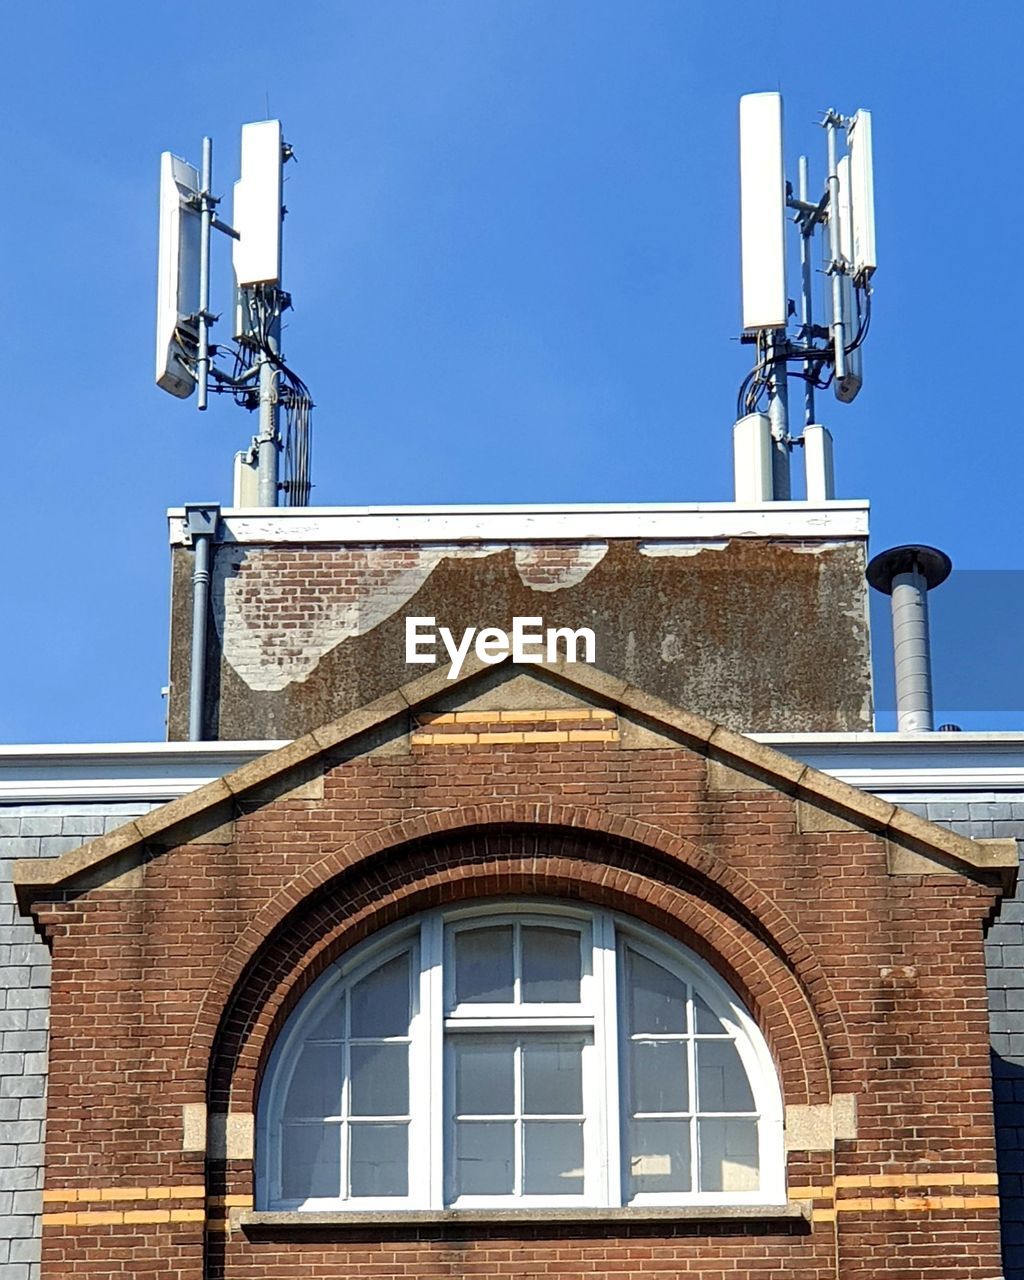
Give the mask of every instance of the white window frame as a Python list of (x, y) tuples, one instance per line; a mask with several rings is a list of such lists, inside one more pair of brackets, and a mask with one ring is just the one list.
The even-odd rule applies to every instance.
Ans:
[[(353, 950), (318, 979), (297, 1005), (270, 1054), (258, 1105), (256, 1202), (259, 1209), (311, 1211), (591, 1208), (653, 1205), (672, 1206), (780, 1205), (786, 1203), (782, 1097), (774, 1063), (760, 1030), (729, 987), (705, 961), (678, 942), (630, 918), (601, 909), (546, 900), (516, 900), (472, 904), (434, 911), (394, 926)], [(619, 1006), (617, 989), (626, 945), (660, 965), (699, 992), (731, 1034), (753, 1092), (758, 1130), (760, 1187), (755, 1191), (640, 1193), (623, 1200), (628, 1183), (621, 1146), (628, 1036)], [(410, 1025), (409, 1176), (407, 1196), (286, 1200), (280, 1196), (281, 1117), (287, 1090), (305, 1032), (341, 983), (347, 987), (407, 948), (412, 958), (412, 1016)], [(578, 1195), (451, 1196), (454, 1100), (449, 1047), (458, 1035), (486, 1033), (576, 1035), (583, 1038), (584, 1191)], [(474, 925), (508, 922), (517, 928), (530, 923), (560, 923), (580, 931), (583, 972), (579, 1005), (452, 1004), (453, 967), (449, 959), (456, 931)], [(691, 1008), (689, 1051), (692, 1093), (694, 1040)], [(696, 1182), (700, 1156), (694, 1141), (691, 1157)]]
[[(443, 1011), (444, 1081), (443, 1102), (434, 1121), (442, 1126), (438, 1138), (444, 1149), (444, 1204), (455, 1209), (505, 1208), (582, 1207), (593, 1204), (601, 1177), (600, 1107), (597, 1102), (607, 1088), (600, 1052), (598, 1029), (602, 1023), (597, 1005), (601, 990), (591, 967), (596, 951), (591, 913), (525, 904), (482, 910), (477, 906), (446, 914), (443, 920)], [(454, 1194), (454, 1100), (453, 1045), (459, 1035), (473, 1034), (526, 1035), (537, 1039), (548, 1033), (582, 1041), (584, 1160), (584, 1189), (580, 1194), (495, 1196)], [(580, 1002), (576, 1003), (455, 1004), (454, 993), (454, 942), (460, 930), (509, 923), (517, 930), (530, 925), (559, 925), (579, 933), (581, 968)], [(517, 1129), (516, 1158), (518, 1176), (518, 1133)]]
[[(309, 1197), (302, 1201), (285, 1199), (280, 1192), (281, 1129), (284, 1103), (298, 1059), (297, 1048), (303, 1044), (308, 1027), (320, 1017), (335, 988), (344, 986), (348, 992), (360, 979), (402, 953), (410, 953), (411, 1015), (409, 1037), (409, 1151), (419, 1150), (429, 1139), (429, 1062), (424, 1012), (429, 1005), (423, 994), (427, 972), (423, 963), (419, 930), (414, 926), (385, 932), (380, 938), (360, 947), (326, 972), (303, 997), (271, 1052), (265, 1077), (268, 1084), (261, 1092), (259, 1131), (263, 1158), (257, 1162), (257, 1203), (272, 1203), (276, 1209), (327, 1212), (341, 1208), (380, 1209), (408, 1209), (421, 1207), (429, 1193), (429, 1168), (410, 1158), (406, 1197)], [(341, 1115), (328, 1121), (337, 1124), (340, 1131), (351, 1124), (345, 1103)], [(343, 1157), (346, 1149), (344, 1137), (339, 1136)]]

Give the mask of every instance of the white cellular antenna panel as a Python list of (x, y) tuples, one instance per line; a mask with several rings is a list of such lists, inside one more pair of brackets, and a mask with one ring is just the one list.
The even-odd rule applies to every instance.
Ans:
[(241, 133), (241, 177), (234, 187), (233, 226), (239, 237), (233, 244), (233, 263), (237, 285), (241, 287), (262, 284), (279, 284), (281, 275), (282, 170), (282, 132), (280, 122), (275, 120), (243, 125)]
[(840, 158), (837, 163), (837, 173), (839, 188), (838, 206), (836, 214), (838, 224), (840, 253), (852, 270), (854, 249), (851, 183), (851, 163), (849, 155)]
[(877, 265), (875, 237), (872, 124), (871, 112), (861, 109), (854, 116), (848, 135), (850, 162), (850, 186), (852, 210), (852, 267), (854, 276), (863, 282), (869, 279)]
[[(838, 224), (840, 253), (847, 263), (849, 270), (853, 271), (854, 243), (854, 218), (852, 204), (852, 160), (847, 154), (838, 160), (837, 171), (839, 186), (838, 206), (835, 212)], [(846, 374), (833, 382), (834, 395), (842, 402), (849, 403), (856, 397), (863, 384), (863, 355), (861, 346), (846, 351)], [(857, 315), (852, 275), (846, 273), (841, 278), (844, 317), (846, 324), (846, 343), (848, 347), (856, 335)]]
[(747, 331), (769, 328), (784, 328), (788, 319), (785, 260), (785, 220), (786, 214), (782, 138), (782, 101), (780, 93), (745, 94), (740, 100), (740, 159), (743, 329)]
[(161, 154), (159, 209), (156, 375), (157, 386), (183, 399), (192, 393), (196, 381), (178, 358), (182, 350), (178, 335), (183, 331), (196, 338), (195, 318), (199, 310), (200, 216), (198, 210), (185, 203), (196, 196), (199, 186), (199, 176), (195, 168), (168, 152)]

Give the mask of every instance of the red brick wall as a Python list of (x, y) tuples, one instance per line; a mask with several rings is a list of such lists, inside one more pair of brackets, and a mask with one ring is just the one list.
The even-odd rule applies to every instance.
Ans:
[[(193, 844), (155, 854), (145, 867), (144, 887), (95, 890), (38, 908), (54, 947), (43, 1277), (337, 1277), (559, 1277), (629, 1280), (642, 1275), (754, 1278), (984, 1280), (1000, 1273), (981, 929), (995, 890), (954, 875), (890, 877), (882, 838), (854, 830), (801, 834), (793, 800), (765, 789), (712, 790), (704, 758), (681, 748), (625, 749), (619, 741), (426, 746), (344, 760), (327, 770), (322, 799), (280, 799), (237, 817), (232, 844)], [(422, 1230), (307, 1239), (253, 1239), (223, 1222), (252, 1192), (251, 1162), (216, 1163), (182, 1150), (182, 1105), (209, 1100), (214, 1111), (254, 1112), (262, 1066), (278, 1028), (308, 983), (351, 944), (405, 914), (460, 898), (509, 894), (562, 896), (607, 905), (655, 924), (706, 956), (747, 1001), (776, 1056), (786, 1104), (826, 1104), (833, 1092), (858, 1095), (859, 1135), (830, 1153), (791, 1153), (788, 1184), (816, 1200), (813, 1224), (616, 1225)]]

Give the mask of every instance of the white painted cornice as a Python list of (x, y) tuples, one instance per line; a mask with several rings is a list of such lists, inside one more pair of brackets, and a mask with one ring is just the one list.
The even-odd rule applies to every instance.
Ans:
[(278, 741), (253, 741), (249, 742), (181, 742), (0, 746), (0, 804), (91, 802), (163, 802), (180, 796), (284, 744)]
[[(244, 544), (531, 542), (549, 540), (603, 540), (620, 538), (661, 541), (710, 542), (739, 538), (839, 541), (866, 539), (869, 505), (865, 500), (812, 503), (803, 502), (670, 504), (589, 504), (357, 507), (222, 509), (217, 541)], [(170, 544), (184, 545), (184, 508), (172, 508), (168, 513)]]
[[(748, 736), (847, 783), (896, 801), (952, 799), (993, 800), (1012, 792), (1024, 795), (1024, 733), (899, 734), (895, 733), (769, 733)], [(0, 746), (0, 804), (83, 802), (163, 802), (185, 794), (285, 744), (280, 741), (245, 741), (241, 742), (179, 742)]]

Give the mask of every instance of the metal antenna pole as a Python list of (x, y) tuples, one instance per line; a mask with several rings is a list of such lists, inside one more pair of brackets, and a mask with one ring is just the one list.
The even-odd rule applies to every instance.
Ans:
[[(812, 342), (812, 329), (813, 325), (811, 239), (814, 224), (802, 214), (799, 225), (801, 235), (800, 248), (801, 272), (801, 323), (804, 347), (809, 347)], [(804, 387), (804, 409), (805, 427), (815, 423), (815, 404), (812, 361), (808, 359), (804, 361), (805, 382)], [(800, 156), (798, 176), (799, 199), (804, 204), (808, 204), (808, 161), (806, 156)]]
[(197, 409), (204, 412), (207, 407), (208, 382), (210, 365), (209, 346), (210, 243), (213, 215), (213, 202), (211, 198), (212, 176), (212, 138), (204, 137), (202, 145), (202, 157), (199, 195), (201, 224), (200, 237), (200, 260), (197, 379)]
[(769, 342), (769, 356), (770, 368), (768, 413), (773, 441), (772, 458), (773, 493), (774, 500), (787, 501), (791, 496), (790, 471), (790, 439), (788, 425), (788, 380), (786, 362), (786, 339), (784, 330), (773, 330)]
[[(261, 351), (258, 359), (259, 373), (259, 430), (256, 442), (258, 453), (258, 502), (261, 507), (275, 507), (278, 503), (278, 477), (279, 449), (277, 371), (275, 364), (267, 352)], [(280, 319), (277, 289), (268, 292), (273, 314), (267, 327), (268, 343), (271, 352), (276, 355), (279, 351)]]
[(841, 252), (839, 218), (839, 187), (837, 149), (837, 128), (843, 119), (831, 108), (824, 119), (827, 134), (828, 156), (828, 214), (830, 262), (829, 269), (832, 286), (833, 336), (835, 380), (838, 384), (846, 375), (846, 323), (842, 275), (843, 269)]

